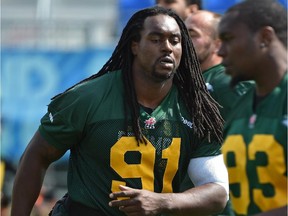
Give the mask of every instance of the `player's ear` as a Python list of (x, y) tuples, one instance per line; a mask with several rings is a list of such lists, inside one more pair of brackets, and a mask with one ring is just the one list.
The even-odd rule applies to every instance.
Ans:
[(138, 44), (139, 46), (138, 42), (132, 41), (131, 46), (131, 50), (134, 55), (137, 55), (138, 51), (138, 46), (139, 48)]
[(277, 37), (275, 32), (273, 28), (270, 26), (266, 26), (262, 28), (259, 31), (259, 39), (260, 43), (266, 45), (264, 46), (268, 46), (271, 42), (273, 39), (273, 37)]
[(221, 46), (221, 41), (218, 37), (217, 39), (215, 39), (214, 43), (215, 49), (215, 53), (219, 53), (218, 52)]

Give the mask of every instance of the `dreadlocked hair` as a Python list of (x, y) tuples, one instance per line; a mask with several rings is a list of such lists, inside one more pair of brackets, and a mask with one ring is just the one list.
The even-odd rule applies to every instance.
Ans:
[(219, 105), (211, 96), (206, 86), (205, 82), (203, 78), (201, 69), (200, 64), (197, 57), (195, 49), (192, 42), (185, 24), (183, 22), (175, 13), (173, 16), (178, 24), (179, 25), (182, 37), (182, 56), (180, 64), (175, 75), (174, 82), (178, 88), (181, 95), (190, 114), (192, 118), (194, 132), (199, 138), (203, 138), (207, 137), (210, 142), (211, 137), (215, 139), (220, 143), (222, 142), (223, 120), (220, 114), (218, 109)]
[[(194, 47), (192, 43), (187, 29), (183, 21), (176, 13), (171, 10), (156, 6), (154, 7), (146, 8), (135, 13), (130, 19), (123, 30), (119, 41), (109, 60), (104, 65), (97, 74), (83, 80), (66, 90), (65, 92), (82, 83), (101, 76), (107, 73), (119, 70), (122, 70), (122, 75), (125, 91), (124, 105), (126, 117), (126, 122), (128, 122), (127, 114), (131, 112), (132, 125), (132, 129), (138, 143), (146, 143), (140, 124), (140, 106), (138, 102), (132, 75), (133, 54), (131, 50), (131, 45), (132, 41), (140, 41), (141, 37), (140, 33), (143, 28), (144, 22), (147, 17), (154, 16), (161, 14), (167, 15), (173, 17), (179, 25), (182, 37), (182, 58), (173, 81), (179, 90), (180, 94), (183, 99), (189, 113), (192, 117), (194, 132), (200, 138), (208, 137), (210, 140), (210, 135), (215, 138), (218, 142), (222, 142), (222, 136), (223, 120), (219, 114), (218, 105), (210, 95), (206, 87), (199, 64)], [(126, 133), (128, 133), (128, 123), (127, 126)], [(58, 94), (53, 99), (60, 95), (62, 94)]]

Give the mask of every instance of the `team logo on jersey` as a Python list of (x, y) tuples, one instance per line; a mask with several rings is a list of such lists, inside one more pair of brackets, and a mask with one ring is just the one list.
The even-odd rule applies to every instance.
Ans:
[(288, 126), (288, 122), (287, 115), (284, 115), (282, 122), (282, 124), (286, 126), (287, 128)]
[(206, 83), (206, 86), (209, 92), (213, 92), (214, 91), (213, 87), (210, 83)]
[(254, 128), (255, 123), (257, 118), (257, 116), (258, 115), (254, 114), (250, 117), (249, 122), (249, 128), (252, 128), (250, 129)]
[(146, 119), (144, 123), (145, 123), (145, 129), (155, 129), (156, 119), (154, 117), (150, 117), (147, 121)]
[(49, 118), (51, 122), (52, 124), (54, 120), (53, 117), (52, 113), (49, 113)]

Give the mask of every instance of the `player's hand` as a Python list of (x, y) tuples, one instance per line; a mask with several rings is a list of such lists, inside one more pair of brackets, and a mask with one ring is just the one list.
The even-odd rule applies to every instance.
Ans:
[[(162, 199), (160, 194), (152, 192), (145, 190), (135, 189), (125, 186), (120, 185), (122, 186), (119, 187), (121, 191), (112, 193), (108, 196), (113, 199), (110, 203), (109, 201), (109, 206), (114, 207), (118, 207), (120, 211), (123, 211), (126, 215), (133, 216), (151, 216), (156, 215), (160, 213), (163, 206), (163, 204)], [(116, 199), (119, 198), (123, 198), (125, 199), (118, 200)]]

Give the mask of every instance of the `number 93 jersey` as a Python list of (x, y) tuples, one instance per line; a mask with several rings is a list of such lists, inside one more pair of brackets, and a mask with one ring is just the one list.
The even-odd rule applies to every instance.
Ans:
[(253, 102), (255, 93), (255, 89), (250, 89), (237, 103), (232, 114), (226, 124), (224, 131), (225, 140), (222, 149), (223, 156), (228, 169), (229, 177), (230, 196), (234, 210), (237, 215), (250, 215), (267, 211), (287, 205), (287, 108), (287, 73), (281, 82), (272, 92), (259, 102), (255, 110), (253, 112)]
[(133, 188), (144, 189), (157, 192), (178, 192), (180, 183), (187, 172), (187, 167), (191, 158), (195, 157), (216, 155), (220, 153), (219, 145), (204, 142), (192, 149), (193, 131), (191, 120), (175, 86), (171, 90), (158, 107), (150, 114), (140, 107), (140, 124), (147, 143), (137, 143), (133, 133), (130, 118), (125, 118), (124, 102), (125, 96), (121, 71), (115, 71), (79, 85), (53, 100), (48, 107), (48, 113), (42, 118), (39, 131), (49, 143), (59, 149), (70, 150), (68, 177), (68, 192), (73, 200), (93, 208), (99, 209), (107, 215), (124, 215), (119, 210), (108, 206), (110, 192), (119, 191), (119, 185), (126, 185)]

